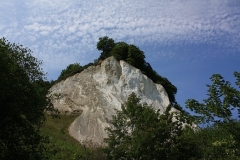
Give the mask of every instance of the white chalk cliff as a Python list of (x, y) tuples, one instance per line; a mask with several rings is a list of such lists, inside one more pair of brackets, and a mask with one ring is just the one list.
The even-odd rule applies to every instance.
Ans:
[(160, 109), (162, 113), (169, 104), (170, 104), (168, 96), (162, 85), (153, 83), (153, 81), (143, 74), (142, 74), (140, 70), (135, 68), (127, 63), (123, 61), (118, 62), (114, 57), (109, 57), (102, 62), (101, 65), (95, 66), (91, 66), (79, 73), (56, 84), (50, 89), (53, 95), (60, 94), (59, 98), (54, 100), (53, 103), (54, 107), (63, 113), (69, 113), (82, 111), (82, 114), (73, 122), (69, 128), (70, 135), (81, 142), (91, 141), (97, 144), (102, 144), (103, 140), (107, 135), (104, 128), (110, 125), (106, 122), (106, 118), (111, 119), (112, 114), (115, 114), (115, 110), (121, 110), (121, 104), (125, 102), (130, 94), (134, 92), (140, 97), (142, 102), (152, 106), (156, 109)]

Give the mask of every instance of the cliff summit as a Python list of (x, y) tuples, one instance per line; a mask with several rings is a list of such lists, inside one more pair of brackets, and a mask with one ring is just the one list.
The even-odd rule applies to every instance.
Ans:
[(125, 102), (130, 94), (134, 92), (137, 96), (141, 98), (142, 103), (146, 103), (154, 107), (155, 110), (160, 109), (161, 114), (170, 103), (166, 92), (162, 85), (156, 84), (138, 69), (130, 65), (124, 61), (118, 61), (113, 57), (109, 57), (102, 62), (101, 65), (91, 66), (81, 72), (62, 81), (52, 86), (50, 90), (52, 95), (58, 95), (58, 98), (53, 101), (54, 107), (64, 114), (70, 114), (78, 112), (83, 112), (80, 116), (76, 118), (69, 128), (69, 134), (82, 143), (90, 141), (101, 146), (103, 144), (103, 140), (107, 135), (105, 129), (108, 126), (107, 119), (111, 119), (112, 115), (116, 113), (116, 110), (121, 110), (121, 104)]

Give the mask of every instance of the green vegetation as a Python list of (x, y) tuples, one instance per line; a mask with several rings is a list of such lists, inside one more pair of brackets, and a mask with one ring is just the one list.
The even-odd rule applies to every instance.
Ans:
[(55, 155), (50, 159), (55, 160), (63, 160), (70, 159), (72, 160), (77, 159), (75, 160), (81, 159), (85, 160), (86, 159), (93, 160), (97, 160), (99, 159), (104, 160), (105, 156), (101, 149), (102, 148), (97, 148), (93, 146), (93, 148), (89, 149), (80, 144), (79, 142), (69, 135), (68, 130), (68, 129), (70, 125), (79, 115), (62, 115), (58, 116), (61, 118), (52, 118), (52, 116), (47, 115), (46, 118), (46, 123), (44, 123), (40, 130), (42, 135), (47, 136), (48, 136), (51, 144), (53, 144), (53, 148), (55, 149)]
[(68, 65), (66, 69), (62, 70), (62, 71), (58, 79), (59, 80), (65, 80), (66, 78), (71, 76), (77, 73), (81, 72), (83, 67), (78, 63), (76, 63)]
[(102, 51), (100, 56), (99, 59), (103, 60), (107, 58), (108, 56), (109, 58), (109, 54), (111, 50), (112, 50), (115, 45), (115, 43), (113, 39), (109, 38), (106, 36), (104, 37), (99, 38), (99, 42), (97, 44), (97, 49)]
[(76, 63), (68, 65), (66, 69), (62, 70), (62, 71), (60, 75), (57, 80), (52, 83), (54, 84), (61, 81), (62, 80), (64, 80), (71, 76), (76, 75), (74, 74), (82, 72), (85, 69), (89, 67), (90, 66), (98, 64), (96, 63), (90, 63), (84, 66), (82, 66), (78, 63)]
[[(226, 128), (220, 125), (214, 124), (214, 125), (202, 128), (198, 131), (193, 134), (190, 135), (197, 145), (198, 156), (200, 160), (239, 160), (240, 158), (238, 142), (234, 140), (234, 139), (233, 135), (226, 130)], [(239, 126), (240, 124), (238, 121), (237, 125)]]
[(92, 65), (98, 65), (98, 62), (103, 60), (111, 56), (113, 56), (118, 60), (123, 60), (127, 62), (133, 66), (141, 70), (141, 72), (147, 76), (155, 83), (161, 84), (165, 89), (169, 97), (170, 102), (174, 105), (176, 104), (175, 97), (176, 92), (177, 94), (177, 88), (166, 78), (159, 75), (156, 71), (152, 69), (151, 65), (145, 61), (145, 56), (143, 51), (142, 51), (137, 47), (131, 44), (130, 45), (124, 42), (119, 42), (115, 43), (114, 40), (106, 36), (104, 37), (99, 38), (99, 42), (97, 44), (97, 49), (101, 51), (102, 51), (99, 57), (94, 63), (90, 63), (84, 66), (80, 66), (80, 64), (78, 63), (70, 64), (67, 68), (63, 70), (55, 83), (65, 79), (73, 75), (82, 71), (86, 68)]
[[(91, 65), (97, 65), (99, 60), (102, 60), (110, 56), (114, 56), (118, 60), (123, 60), (138, 68), (145, 74), (155, 82), (163, 85), (167, 91), (173, 106), (179, 110), (179, 112), (170, 112), (171, 106), (167, 107), (163, 114), (155, 110), (150, 106), (140, 103), (140, 99), (133, 92), (129, 97), (127, 101), (121, 106), (122, 110), (117, 112), (109, 121), (113, 126), (106, 128), (109, 136), (106, 140), (107, 146), (103, 149), (94, 146), (87, 148), (71, 137), (68, 133), (69, 126), (78, 115), (64, 115), (58, 116), (46, 115), (46, 111), (50, 111), (54, 114), (58, 112), (53, 108), (50, 98), (46, 97), (49, 89), (55, 82), (49, 82), (45, 80), (45, 75), (40, 66), (42, 62), (33, 57), (30, 50), (18, 44), (11, 44), (5, 38), (0, 39), (0, 131), (0, 159), (92, 159), (158, 159), (181, 160), (240, 160), (240, 131), (239, 112), (237, 117), (232, 113), (240, 109), (240, 72), (233, 72), (236, 79), (236, 87), (232, 86), (229, 82), (224, 80), (222, 76), (218, 74), (214, 74), (211, 78), (212, 84), (208, 86), (208, 98), (203, 100), (201, 103), (193, 99), (186, 100), (186, 107), (197, 114), (191, 115), (185, 111), (176, 102), (174, 96), (177, 90), (167, 79), (157, 74), (145, 60), (145, 55), (138, 47), (122, 42), (115, 43), (111, 38), (104, 37), (99, 39), (97, 47), (102, 52), (98, 60), (94, 63), (83, 66), (77, 63), (69, 65), (59, 76), (58, 81), (63, 80), (69, 76), (79, 72)], [(200, 125), (196, 128), (190, 127), (194, 124)], [(173, 116), (178, 121), (173, 121)], [(187, 125), (184, 128), (183, 123)]]
[[(232, 86), (231, 86), (230, 82), (224, 80), (222, 76), (218, 74), (215, 74), (210, 78), (213, 84), (211, 85), (207, 85), (208, 89), (208, 98), (203, 100), (203, 103), (200, 103), (196, 100), (192, 99), (188, 99), (186, 102), (186, 106), (190, 109), (198, 114), (200, 114), (199, 119), (203, 120), (203, 122), (212, 122), (220, 124), (233, 122), (235, 118), (232, 115), (232, 111), (235, 109), (240, 109), (240, 91)], [(236, 78), (236, 84), (240, 89), (240, 72), (234, 72), (234, 74)]]
[(0, 159), (15, 159), (16, 157), (19, 159), (46, 159), (50, 157), (52, 152), (51, 148), (44, 147), (48, 142), (47, 138), (39, 134), (39, 129), (45, 120), (44, 110), (54, 110), (50, 102), (50, 99), (46, 98), (47, 90), (43, 83), (45, 75), (40, 67), (42, 61), (39, 61), (31, 55), (32, 51), (19, 45), (14, 43), (12, 44), (3, 38), (0, 41), (0, 107), (0, 130)]
[[(214, 105), (205, 108), (197, 106), (191, 106), (193, 110), (194, 107), (202, 111), (203, 117), (189, 115), (185, 112), (179, 112), (175, 113), (169, 112), (171, 108), (169, 106), (164, 113), (160, 115), (159, 111), (155, 111), (152, 107), (140, 103), (140, 99), (134, 93), (129, 96), (127, 101), (122, 106), (120, 111), (109, 120), (111, 127), (107, 128), (109, 138), (105, 139), (108, 145), (105, 149), (108, 159), (155, 159), (186, 160), (239, 160), (240, 156), (239, 135), (240, 123), (236, 118), (235, 120), (225, 107), (221, 113), (223, 120), (219, 118), (209, 123), (209, 116), (217, 113), (220, 106)], [(228, 105), (228, 108), (239, 104), (240, 99), (238, 96), (240, 95), (238, 91), (229, 85), (229, 81), (225, 86), (225, 81), (218, 75), (212, 75), (213, 85), (207, 85), (212, 89), (208, 90), (218, 94), (217, 98), (223, 95), (227, 97), (221, 99), (222, 103), (235, 102), (232, 104)], [(199, 122), (199, 119), (203, 120), (208, 127), (200, 127), (196, 128), (188, 127)], [(213, 88), (217, 86), (222, 89), (215, 91)], [(174, 116), (179, 121), (171, 121)], [(181, 123), (190, 124), (187, 126), (183, 127)], [(214, 94), (209, 94), (211, 99)], [(193, 101), (188, 99), (187, 103)], [(235, 76), (239, 75), (236, 71)], [(238, 80), (235, 84), (239, 84)], [(222, 91), (226, 94), (221, 94)], [(217, 116), (215, 115), (212, 120)], [(215, 99), (211, 101), (213, 103)], [(224, 120), (227, 116), (228, 118)]]
[(109, 138), (105, 139), (108, 145), (105, 150), (109, 159), (152, 159), (185, 159), (190, 157), (193, 158), (197, 154), (194, 154), (196, 146), (189, 140), (188, 136), (181, 136), (186, 132), (190, 132), (187, 130), (191, 130), (189, 127), (183, 128), (181, 120), (177, 121), (172, 121), (173, 117), (180, 117), (179, 113), (171, 113), (170, 111), (171, 107), (169, 106), (164, 113), (160, 115), (160, 112), (153, 109), (153, 107), (149, 106), (140, 103), (140, 100), (133, 92), (129, 97), (127, 101), (121, 107), (121, 111), (117, 111), (117, 115), (113, 115), (112, 120), (109, 121), (112, 127), (107, 128)]
[[(202, 104), (196, 100), (192, 99), (188, 99), (185, 105), (199, 116), (195, 116), (198, 123), (202, 123), (208, 126), (208, 127), (202, 129), (198, 137), (204, 136), (202, 139), (202, 147), (200, 150), (204, 153), (204, 158), (209, 159), (240, 159), (240, 124), (239, 119), (235, 116), (233, 116), (233, 111), (240, 110), (240, 91), (232, 86), (229, 82), (224, 80), (222, 76), (218, 74), (214, 74), (211, 78), (212, 83), (211, 85), (207, 85), (208, 89), (208, 98), (203, 100)], [(234, 76), (236, 77), (236, 86), (240, 88), (240, 72), (234, 72)], [(239, 111), (238, 116), (239, 118)]]

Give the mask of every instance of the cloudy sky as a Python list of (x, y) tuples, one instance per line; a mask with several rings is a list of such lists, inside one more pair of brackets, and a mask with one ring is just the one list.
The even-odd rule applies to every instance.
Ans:
[(67, 65), (77, 62), (83, 65), (93, 61), (98, 57), (100, 53), (96, 48), (99, 37), (107, 36), (114, 39), (115, 42), (122, 41), (138, 46), (146, 54), (146, 59), (159, 74), (167, 78), (178, 88), (178, 92), (176, 96), (178, 102), (183, 106), (186, 99), (193, 98), (200, 100), (206, 97), (206, 84), (210, 83), (209, 79), (212, 74), (219, 73), (227, 80), (234, 83), (233, 71), (240, 71), (240, 0), (141, 0), (137, 1), (129, 0), (120, 0), (116, 1), (108, 0), (8, 0), (0, 2), (0, 37), (5, 37), (11, 42), (19, 43), (31, 49), (36, 57), (44, 62), (43, 67), (45, 72), (48, 72), (48, 80), (56, 80), (62, 69), (65, 69)]

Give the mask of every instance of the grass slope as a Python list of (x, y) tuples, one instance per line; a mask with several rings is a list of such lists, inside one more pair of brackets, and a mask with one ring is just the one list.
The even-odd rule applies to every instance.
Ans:
[(52, 117), (48, 115), (46, 116), (47, 120), (46, 122), (41, 128), (41, 134), (45, 136), (48, 136), (51, 144), (53, 145), (55, 150), (56, 150), (56, 155), (55, 155), (50, 159), (55, 160), (66, 160), (66, 159), (70, 160), (81, 159), (98, 160), (98, 159), (102, 160), (106, 159), (105, 156), (100, 148), (96, 148), (90, 149), (86, 148), (82, 145), (79, 142), (69, 135), (68, 130), (68, 129), (70, 125), (79, 115), (60, 115), (60, 118), (52, 118)]

